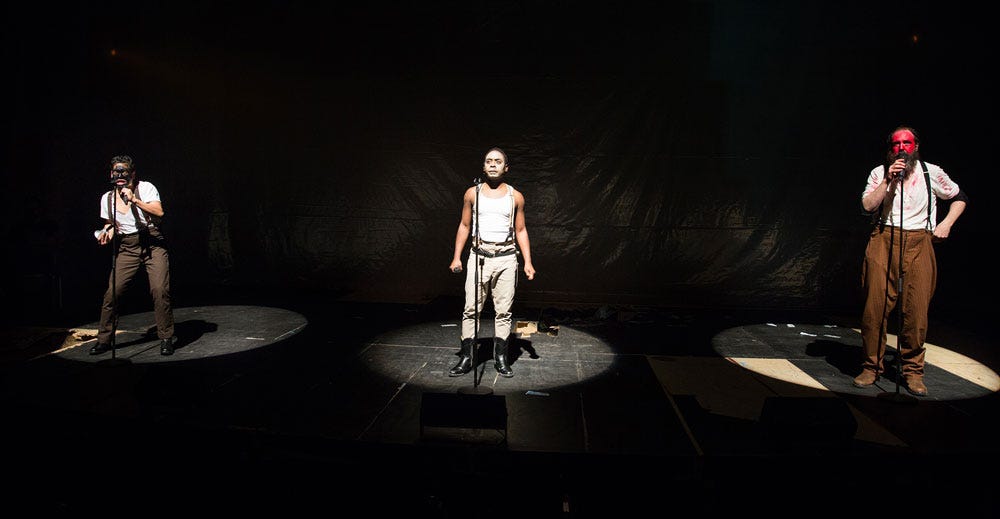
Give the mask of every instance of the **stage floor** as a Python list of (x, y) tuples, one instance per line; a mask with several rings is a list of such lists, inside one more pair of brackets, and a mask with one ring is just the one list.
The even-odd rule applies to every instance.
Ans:
[(459, 304), (300, 303), (296, 304), (218, 304), (175, 308), (178, 343), (174, 356), (160, 356), (150, 311), (122, 315), (114, 353), (90, 356), (97, 324), (7, 330), (3, 350), (4, 442), (13, 455), (6, 469), (18, 471), (15, 497), (42, 510), (95, 512), (144, 506), (287, 512), (324, 506), (447, 517), (492, 517), (510, 513), (540, 517), (600, 516), (644, 510), (733, 511), (762, 506), (781, 516), (802, 501), (825, 510), (858, 511), (859, 500), (891, 507), (898, 484), (923, 495), (917, 513), (931, 500), (960, 500), (967, 511), (998, 512), (989, 474), (997, 458), (999, 377), (991, 340), (932, 322), (927, 353), (927, 397), (913, 397), (890, 376), (869, 388), (852, 387), (862, 343), (851, 319), (798, 312), (711, 310), (690, 311), (608, 306), (572, 309), (526, 308), (514, 316), (516, 334), (510, 345), (514, 378), (500, 378), (492, 367), (492, 314), (487, 312), (480, 334), (479, 371), (458, 378), (446, 374), (457, 359)]

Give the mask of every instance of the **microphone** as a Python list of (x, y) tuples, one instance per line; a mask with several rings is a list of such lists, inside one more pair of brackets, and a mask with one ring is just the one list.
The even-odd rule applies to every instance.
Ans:
[[(903, 159), (906, 163), (909, 159), (909, 155), (905, 150), (901, 150), (895, 155), (894, 162), (896, 160)], [(902, 174), (897, 174), (893, 175), (890, 179), (891, 181), (901, 177), (905, 176), (905, 168)]]
[(474, 180), (474, 184), (478, 185), (482, 183), (482, 178), (477, 176)]

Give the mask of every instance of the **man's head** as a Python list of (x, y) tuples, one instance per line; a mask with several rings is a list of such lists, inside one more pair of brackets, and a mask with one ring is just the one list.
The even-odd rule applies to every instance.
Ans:
[(913, 128), (905, 126), (899, 126), (889, 135), (888, 140), (887, 161), (891, 163), (905, 154), (907, 159), (908, 165), (907, 170), (911, 169), (912, 165), (919, 159), (919, 138), (916, 131)]
[(489, 180), (497, 181), (501, 179), (504, 174), (508, 171), (509, 167), (506, 154), (500, 149), (494, 147), (489, 150), (485, 157), (483, 170)]
[(133, 159), (127, 155), (120, 155), (112, 158), (111, 163), (110, 179), (116, 186), (120, 187), (133, 184), (136, 176), (135, 169), (135, 165)]

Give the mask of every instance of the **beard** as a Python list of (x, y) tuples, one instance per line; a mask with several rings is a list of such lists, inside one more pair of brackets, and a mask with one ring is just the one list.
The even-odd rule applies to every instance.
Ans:
[[(907, 175), (913, 171), (920, 158), (919, 151), (915, 151), (911, 154), (907, 154), (905, 161), (906, 166), (905, 170)], [(886, 158), (887, 164), (890, 164), (902, 156), (902, 153), (894, 153), (890, 151)]]

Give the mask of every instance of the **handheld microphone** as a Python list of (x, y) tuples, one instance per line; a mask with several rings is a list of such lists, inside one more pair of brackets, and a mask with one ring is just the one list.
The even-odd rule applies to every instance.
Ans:
[(114, 186), (116, 191), (118, 195), (122, 200), (124, 202), (128, 202), (128, 201), (123, 192), (122, 189), (124, 186), (124, 184), (118, 184), (117, 182), (113, 181)]
[(121, 168), (116, 168), (112, 170), (111, 181), (115, 188), (120, 198), (127, 204), (128, 200), (122, 192), (122, 188), (129, 184), (129, 170)]
[[(909, 158), (909, 154), (904, 150), (900, 150), (895, 156), (894, 161), (896, 160), (903, 159), (905, 163)], [(901, 178), (905, 176), (905, 170), (890, 177), (890, 181), (893, 181), (897, 179)]]

